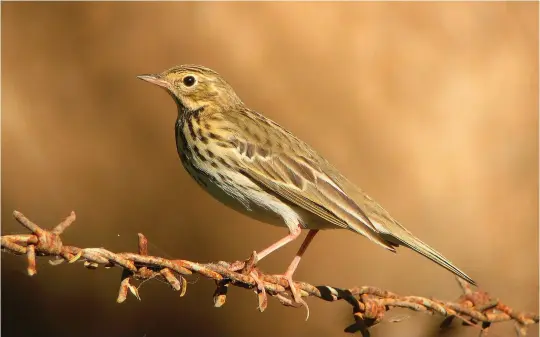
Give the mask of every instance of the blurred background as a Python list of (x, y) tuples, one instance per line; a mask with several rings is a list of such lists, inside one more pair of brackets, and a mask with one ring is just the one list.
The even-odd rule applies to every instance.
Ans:
[[(287, 230), (258, 223), (217, 203), (193, 182), (180, 164), (174, 141), (175, 104), (165, 92), (135, 78), (137, 74), (158, 72), (175, 65), (189, 63), (206, 65), (224, 75), (248, 106), (267, 115), (313, 146), (422, 239), (446, 255), (489, 292), (517, 310), (538, 312), (538, 3), (6, 3), (2, 3), (2, 167), (2, 235), (25, 232), (10, 216), (17, 209), (41, 226), (52, 227), (74, 210), (78, 220), (65, 232), (64, 243), (85, 247), (103, 247), (115, 251), (135, 251), (138, 231), (148, 235), (151, 254), (204, 262), (243, 259), (286, 234)], [(123, 304), (115, 304), (121, 270), (85, 270), (81, 264), (51, 267), (44, 258), (38, 261), (38, 275), (28, 278), (24, 258), (2, 253), (2, 331), (7, 336), (277, 336), (339, 336), (352, 321), (349, 305), (308, 299), (312, 317), (305, 323), (305, 311), (287, 308), (272, 299), (265, 314), (258, 313), (253, 292), (232, 288), (225, 307), (213, 309), (214, 282), (192, 276), (184, 299), (158, 281), (145, 282), (140, 290), (142, 303), (131, 297)], [(344, 287), (369, 284), (403, 294), (454, 300), (461, 294), (451, 273), (404, 248), (396, 256), (347, 231), (326, 231), (315, 239), (295, 275), (298, 280)], [(405, 311), (392, 311), (386, 318), (407, 313), (411, 317), (399, 323), (384, 322), (370, 330), (373, 336), (438, 336), (440, 319)], [(284, 272), (300, 244), (300, 239), (262, 261), (260, 267), (269, 273)], [(478, 330), (454, 325), (444, 336), (477, 336)], [(493, 326), (491, 336), (513, 335), (512, 323)], [(535, 326), (529, 336), (539, 336)]]

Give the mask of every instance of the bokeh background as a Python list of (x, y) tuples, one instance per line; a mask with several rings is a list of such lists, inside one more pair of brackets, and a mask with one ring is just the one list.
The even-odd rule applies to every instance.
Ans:
[[(75, 209), (78, 220), (65, 234), (64, 243), (87, 247), (105, 247), (114, 251), (135, 251), (138, 231), (149, 236), (151, 254), (202, 261), (243, 259), (287, 233), (284, 229), (260, 224), (220, 205), (193, 183), (182, 168), (175, 147), (173, 126), (176, 114), (174, 103), (162, 90), (136, 79), (137, 74), (161, 71), (176, 64), (201, 63), (222, 73), (249, 106), (267, 115), (310, 143), (417, 235), (450, 258), (486, 290), (518, 310), (538, 312), (538, 3), (10, 3), (2, 2), (2, 167), (2, 235), (22, 232), (10, 214), (17, 209), (42, 226), (53, 226)], [(273, 299), (264, 315), (257, 311), (254, 293), (232, 288), (227, 304), (219, 310), (212, 306), (213, 282), (192, 277), (184, 299), (156, 280), (141, 286), (142, 303), (131, 296), (125, 304), (115, 304), (120, 276), (120, 270), (86, 270), (79, 264), (53, 267), (41, 258), (36, 277), (27, 277), (24, 258), (2, 254), (2, 332), (8, 336), (337, 336), (352, 322), (348, 305), (310, 300), (311, 319), (304, 322), (305, 311), (283, 307)], [(404, 294), (428, 296), (451, 300), (460, 295), (453, 275), (404, 248), (396, 256), (347, 231), (328, 231), (317, 237), (297, 271), (297, 279), (339, 286), (374, 285)], [(373, 336), (438, 336), (439, 319), (416, 313), (395, 311), (386, 317), (405, 314), (411, 316), (399, 323), (384, 322), (371, 330)], [(263, 271), (283, 272), (301, 242), (295, 242), (260, 263)], [(456, 325), (444, 335), (476, 336), (478, 331)], [(506, 336), (513, 333), (512, 323), (492, 327), (492, 336)], [(539, 336), (536, 326), (529, 335)]]

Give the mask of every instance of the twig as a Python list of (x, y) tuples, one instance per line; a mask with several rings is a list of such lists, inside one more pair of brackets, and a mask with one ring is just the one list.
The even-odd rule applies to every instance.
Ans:
[[(57, 265), (64, 261), (72, 262), (83, 261), (85, 267), (94, 269), (101, 265), (108, 267), (122, 267), (121, 283), (117, 302), (124, 302), (129, 291), (140, 300), (137, 288), (132, 283), (132, 279), (145, 280), (156, 278), (164, 280), (181, 296), (185, 295), (187, 283), (184, 276), (196, 273), (214, 280), (217, 286), (214, 296), (214, 307), (221, 307), (226, 303), (227, 289), (231, 285), (254, 290), (258, 294), (259, 310), (263, 312), (267, 304), (267, 296), (276, 297), (283, 305), (296, 306), (288, 290), (289, 284), (284, 278), (263, 273), (255, 267), (257, 255), (253, 255), (247, 262), (226, 263), (222, 261), (215, 263), (198, 263), (185, 260), (172, 260), (148, 255), (147, 238), (142, 234), (138, 234), (138, 253), (114, 253), (103, 248), (81, 248), (63, 245), (60, 236), (75, 220), (75, 212), (50, 231), (43, 229), (15, 210), (13, 214), (18, 222), (33, 233), (1, 236), (1, 251), (27, 256), (28, 262), (27, 272), (31, 276), (36, 274), (36, 256), (45, 256), (58, 257), (50, 264)], [(385, 290), (369, 286), (342, 289), (329, 286), (315, 286), (305, 282), (294, 282), (303, 297), (315, 297), (328, 301), (344, 300), (352, 305), (355, 323), (344, 330), (348, 332), (361, 331), (364, 336), (370, 335), (367, 328), (381, 322), (386, 312), (395, 307), (436, 314), (446, 318), (440, 328), (448, 327), (456, 316), (466, 325), (480, 326), (482, 336), (486, 336), (491, 323), (514, 320), (517, 336), (525, 336), (528, 325), (539, 323), (539, 314), (517, 312), (498, 300), (490, 297), (486, 292), (478, 290), (473, 291), (465, 281), (458, 279), (464, 294), (454, 302), (448, 302), (416, 296), (401, 296)]]

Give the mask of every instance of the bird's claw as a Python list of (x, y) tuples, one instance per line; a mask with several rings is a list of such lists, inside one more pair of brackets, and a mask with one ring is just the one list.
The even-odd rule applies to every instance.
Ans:
[(257, 269), (255, 268), (258, 261), (257, 253), (254, 250), (251, 255), (247, 260), (243, 261), (236, 261), (230, 264), (229, 265), (228, 269), (232, 271), (242, 273), (240, 274), (248, 275), (252, 277), (256, 284), (256, 292), (258, 295), (258, 300), (259, 304), (258, 309), (262, 312), (266, 309), (268, 301), (266, 292), (263, 281), (260, 280)]
[(243, 261), (236, 261), (230, 264), (229, 265), (228, 269), (235, 272), (239, 272), (242, 274), (249, 275), (254, 269), (258, 262), (258, 258), (257, 254), (254, 250), (251, 255), (247, 260)]
[(306, 322), (309, 318), (310, 312), (309, 307), (306, 302), (302, 299), (301, 292), (296, 286), (292, 279), (292, 275), (275, 275), (278, 277), (282, 278), (286, 280), (288, 284), (288, 288), (289, 288), (292, 295), (292, 299), (291, 299), (279, 294), (277, 296), (281, 303), (288, 306), (297, 307), (297, 308), (301, 306), (305, 307), (307, 312), (306, 317)]
[[(254, 250), (250, 256), (251, 257), (244, 261), (236, 261), (229, 264), (228, 269), (252, 277), (256, 284), (256, 291), (258, 295), (259, 303), (258, 309), (262, 312), (266, 309), (268, 301), (264, 283), (259, 277), (257, 269), (255, 268), (258, 261), (258, 255)], [(301, 290), (299, 290), (292, 279), (292, 276), (287, 273), (283, 275), (275, 275), (275, 276), (286, 280), (289, 288), (292, 295), (292, 299), (282, 295), (283, 294), (277, 294), (276, 296), (282, 304), (294, 307), (298, 307), (302, 306), (306, 308), (307, 312), (306, 316), (306, 320), (308, 320), (310, 313), (309, 307), (306, 302), (302, 299)]]
[(266, 309), (268, 301), (268, 299), (263, 281), (259, 279), (257, 270), (251, 270), (249, 274), (254, 280), (256, 284), (256, 292), (258, 295), (258, 300), (259, 304), (258, 308), (260, 312), (262, 312)]

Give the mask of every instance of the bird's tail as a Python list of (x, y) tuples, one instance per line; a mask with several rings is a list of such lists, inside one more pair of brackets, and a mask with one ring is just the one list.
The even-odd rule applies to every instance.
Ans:
[(399, 245), (403, 245), (411, 249), (424, 256), (448, 270), (471, 284), (476, 286), (476, 282), (469, 277), (468, 275), (452, 264), (452, 262), (446, 258), (440, 253), (416, 237), (400, 225), (396, 223), (396, 228), (391, 228), (394, 229), (391, 233), (380, 233), (383, 238), (391, 243)]

